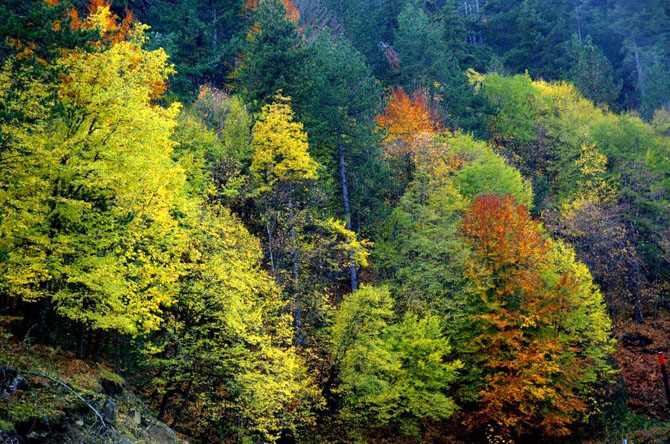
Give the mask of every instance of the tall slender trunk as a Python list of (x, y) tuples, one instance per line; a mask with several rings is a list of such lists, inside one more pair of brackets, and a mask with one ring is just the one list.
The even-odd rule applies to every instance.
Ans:
[[(273, 252), (273, 239), (272, 232), (270, 228), (269, 220), (265, 220), (265, 225), (268, 237), (268, 249), (270, 258), (271, 266), (271, 270), (273, 275), (276, 275), (276, 273)], [(266, 215), (268, 212), (268, 210), (266, 210)]]
[(296, 243), (295, 226), (295, 212), (292, 196), (289, 199), (289, 212), (290, 235), (292, 246), (291, 252), (292, 262), (292, 285), (294, 302), (293, 300), (293, 314), (296, 331), (295, 341), (296, 345), (301, 345), (304, 340), (301, 293), (299, 288), (298, 263), (298, 248)]
[(212, 5), (212, 9), (213, 29), (213, 48), (214, 52), (218, 51), (218, 23), (217, 25), (218, 17), (217, 10), (215, 5)]
[(116, 335), (116, 347), (115, 368), (115, 373), (120, 376), (121, 356), (120, 350), (121, 346), (121, 337), (119, 332), (117, 332)]
[(581, 21), (580, 23), (579, 11), (577, 2), (575, 2), (575, 13), (577, 32), (579, 42), (582, 42)]
[(82, 324), (80, 324), (79, 332), (79, 336), (76, 355), (77, 359), (83, 359), (83, 355), (85, 338), (85, 326), (82, 322)]
[(635, 61), (639, 88), (642, 99), (645, 95), (645, 88), (640, 53), (639, 48), (635, 42), (634, 51)]
[[(340, 143), (338, 146), (338, 153), (340, 173), (341, 184), (346, 226), (349, 231), (352, 228), (351, 221), (351, 210), (346, 175), (346, 170), (343, 145)], [(350, 266), (349, 265), (350, 283), (352, 291), (358, 290), (358, 279), (355, 264), (351, 263)], [(349, 260), (351, 261), (351, 254), (349, 254)]]

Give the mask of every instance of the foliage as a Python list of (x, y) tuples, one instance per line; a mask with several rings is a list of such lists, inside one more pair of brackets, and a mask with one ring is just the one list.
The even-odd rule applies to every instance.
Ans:
[(193, 219), (189, 246), (184, 258), (185, 270), (180, 282), (176, 305), (166, 313), (165, 328), (150, 341), (146, 349), (147, 363), (155, 374), (151, 384), (160, 395), (159, 416), (170, 418), (183, 429), (204, 439), (223, 439), (234, 435), (239, 439), (252, 436), (265, 440), (275, 440), (283, 429), (296, 433), (311, 422), (310, 409), (319, 405), (320, 397), (301, 360), (290, 346), (292, 335), (288, 316), (281, 315), (281, 303), (278, 290), (269, 275), (260, 268), (261, 251), (259, 244), (230, 212), (220, 207), (203, 208), (203, 216)]
[[(158, 328), (160, 308), (172, 301), (174, 283), (178, 270), (175, 258), (181, 250), (182, 237), (175, 211), (186, 204), (179, 191), (184, 179), (183, 172), (170, 157), (173, 143), (170, 139), (178, 107), (162, 108), (151, 103), (171, 71), (163, 51), (148, 52), (141, 48), (142, 28), (137, 28), (132, 41), (119, 42), (108, 49), (94, 53), (74, 53), (59, 60), (59, 65), (67, 74), (62, 84), (48, 94), (58, 112), (51, 116), (38, 98), (50, 91), (40, 87), (21, 93), (38, 108), (37, 128), (29, 129), (18, 123), (5, 129), (3, 156), (12, 162), (3, 162), (3, 183), (12, 184), (3, 194), (3, 246), (10, 258), (4, 273), (4, 291), (31, 301), (47, 296), (60, 314), (97, 328), (114, 329), (133, 334)], [(3, 92), (21, 86), (21, 80), (5, 75)]]
[(422, 422), (442, 420), (451, 416), (455, 409), (454, 401), (446, 395), (445, 391), (456, 378), (456, 372), (461, 365), (458, 361), (447, 363), (443, 362), (451, 349), (440, 331), (438, 318), (434, 317), (419, 319), (410, 313), (398, 322), (394, 322), (393, 305), (388, 289), (369, 287), (363, 288), (345, 298), (337, 312), (332, 328), (332, 351), (338, 371), (338, 384), (337, 391), (343, 397), (341, 414), (347, 423), (370, 429), (400, 426), (402, 434), (419, 435)]
[(532, 430), (552, 437), (569, 434), (569, 425), (588, 411), (585, 396), (585, 384), (592, 383), (609, 370), (605, 357), (612, 351), (609, 336), (610, 324), (604, 312), (601, 295), (594, 290), (588, 272), (574, 263), (569, 251), (544, 239), (538, 227), (523, 206), (517, 206), (511, 198), (486, 195), (475, 199), (466, 213), (463, 223), (463, 234), (474, 252), (465, 267), (465, 277), (472, 281), (473, 289), (468, 301), (471, 326), (466, 328), (468, 340), (462, 345), (469, 365), (468, 380), (475, 383), (463, 392), (463, 401), (475, 402), (466, 422), (480, 429), (489, 425), (502, 437), (521, 437)]
[(311, 159), (308, 150), (307, 135), (303, 130), (302, 124), (293, 120), (293, 112), (290, 107), (288, 99), (278, 95), (275, 103), (263, 106), (260, 117), (253, 127), (252, 135), (253, 139), (252, 146), (254, 153), (250, 169), (253, 175), (262, 183), (261, 190), (273, 187), (277, 182), (286, 183), (317, 179), (317, 163)]

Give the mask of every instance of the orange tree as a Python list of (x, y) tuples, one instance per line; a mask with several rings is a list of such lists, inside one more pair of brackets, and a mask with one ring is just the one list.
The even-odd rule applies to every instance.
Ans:
[(516, 204), (511, 196), (484, 195), (474, 199), (465, 214), (462, 224), (462, 233), (471, 252), (464, 268), (464, 276), (468, 284), (468, 314), (464, 322), (461, 352), (468, 368), (465, 387), (461, 393), (461, 404), (468, 413), (462, 420), (473, 430), (499, 438), (515, 440), (528, 435), (563, 436), (570, 434), (570, 425), (586, 418), (588, 412), (597, 411), (597, 406), (591, 405), (593, 384), (609, 371), (607, 356), (612, 350), (609, 321), (604, 311), (602, 297), (592, 283), (590, 275), (584, 266), (575, 262), (573, 251), (559, 243), (555, 243), (545, 238), (538, 223), (532, 220), (526, 207)]

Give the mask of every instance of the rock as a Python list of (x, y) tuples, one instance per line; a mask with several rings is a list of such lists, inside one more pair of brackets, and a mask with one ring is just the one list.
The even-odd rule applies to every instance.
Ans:
[[(67, 442), (73, 444), (80, 444), (84, 443), (84, 438), (83, 431), (79, 428), (71, 424), (65, 426), (65, 431)], [(77, 426), (78, 424), (80, 421), (77, 421)], [(81, 421), (82, 425), (83, 425), (83, 421)]]
[(41, 433), (35, 432), (37, 431), (33, 431), (24, 436), (28, 439), (29, 442), (43, 442), (44, 440), (48, 435), (46, 432)]
[(177, 439), (175, 433), (167, 426), (163, 424), (151, 424), (147, 429), (147, 433), (150, 438), (155, 442), (159, 444), (177, 444)]
[(19, 390), (24, 390), (27, 386), (26, 381), (14, 370), (0, 367), (0, 398), (6, 401)]
[(105, 378), (100, 378), (100, 385), (102, 386), (104, 393), (108, 396), (116, 396), (120, 395), (123, 391), (123, 384), (111, 379)]
[(131, 412), (131, 416), (134, 424), (138, 426), (141, 425), (142, 419), (141, 413), (137, 410), (136, 409)]
[(4, 431), (0, 431), (0, 443), (7, 444), (24, 444), (24, 440), (17, 434), (14, 432)]
[(100, 412), (106, 422), (110, 423), (114, 423), (116, 420), (116, 409), (117, 407), (115, 403), (110, 400), (104, 401), (104, 403), (102, 408)]
[(621, 339), (622, 344), (627, 347), (636, 346), (642, 347), (646, 347), (652, 344), (653, 340), (645, 335), (641, 334), (625, 334)]

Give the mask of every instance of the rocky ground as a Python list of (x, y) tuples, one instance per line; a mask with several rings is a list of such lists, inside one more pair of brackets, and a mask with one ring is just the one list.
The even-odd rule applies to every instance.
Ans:
[(41, 346), (30, 347), (6, 336), (0, 340), (0, 443), (13, 444), (46, 443), (149, 443), (170, 444), (182, 442), (169, 427), (155, 419), (152, 413), (129, 388), (122, 378), (116, 375), (103, 365), (95, 365), (76, 359), (69, 353)]

